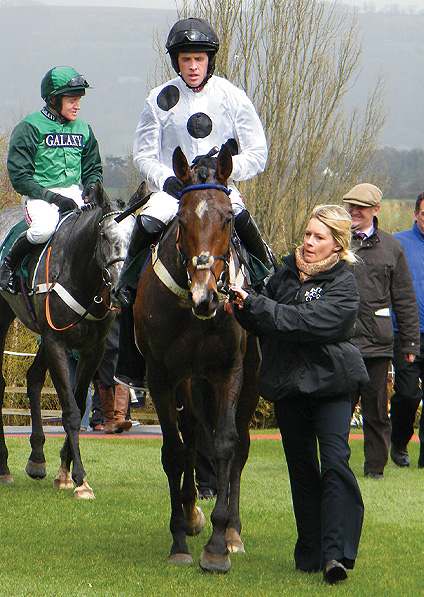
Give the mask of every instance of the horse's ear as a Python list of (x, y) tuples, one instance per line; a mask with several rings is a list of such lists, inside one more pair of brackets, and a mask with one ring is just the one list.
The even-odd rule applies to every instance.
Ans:
[(132, 207), (136, 202), (144, 198), (147, 193), (147, 185), (145, 181), (142, 181), (136, 191), (130, 198), (128, 202), (128, 207)]
[(98, 179), (95, 184), (95, 191), (94, 195), (96, 204), (104, 210), (102, 211), (107, 211), (111, 209), (111, 206), (109, 198), (101, 182)]
[(177, 178), (183, 182), (188, 182), (191, 178), (191, 172), (190, 167), (184, 154), (180, 146), (179, 146), (174, 150), (173, 157), (173, 169), (175, 174)]
[(231, 174), (233, 168), (232, 157), (231, 152), (225, 144), (221, 146), (220, 151), (218, 155), (217, 168), (217, 178), (221, 183), (226, 184)]

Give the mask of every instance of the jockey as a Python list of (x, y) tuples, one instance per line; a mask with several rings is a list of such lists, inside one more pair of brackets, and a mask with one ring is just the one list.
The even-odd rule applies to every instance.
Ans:
[[(47, 242), (54, 232), (62, 214), (82, 205), (90, 200), (96, 180), (102, 181), (102, 165), (97, 141), (89, 125), (77, 117), (80, 100), (89, 86), (84, 77), (71, 67), (57, 66), (48, 71), (41, 82), (41, 95), (46, 104), (41, 110), (25, 117), (11, 133), (7, 164), (10, 180), (15, 191), (21, 195), (28, 230), (20, 235), (0, 265), (0, 288), (13, 292), (13, 272), (22, 256), (28, 253), (32, 245)], [(84, 189), (79, 188), (82, 182)]]
[[(133, 154), (135, 164), (147, 182), (153, 194), (137, 218), (132, 237), (126, 266), (144, 248), (150, 245), (165, 226), (177, 214), (179, 201), (178, 193), (182, 188), (182, 184), (175, 175), (172, 168), (172, 155), (179, 145), (190, 163), (197, 157), (206, 155), (215, 147), (227, 144), (233, 156), (233, 172), (228, 184), (231, 191), (230, 198), (235, 216), (235, 229), (246, 248), (270, 268), (269, 255), (256, 224), (245, 207), (240, 193), (235, 186), (234, 180), (248, 180), (264, 170), (267, 158), (267, 145), (263, 127), (252, 103), (244, 91), (236, 87), (227, 80), (214, 74), (216, 54), (219, 48), (219, 40), (213, 28), (203, 19), (189, 18), (178, 21), (171, 29), (166, 44), (172, 65), (178, 76), (151, 91), (147, 99), (135, 134)], [(128, 305), (131, 300), (128, 292), (123, 288), (118, 285), (118, 298), (123, 305)], [(212, 165), (216, 164), (216, 158), (212, 158)]]

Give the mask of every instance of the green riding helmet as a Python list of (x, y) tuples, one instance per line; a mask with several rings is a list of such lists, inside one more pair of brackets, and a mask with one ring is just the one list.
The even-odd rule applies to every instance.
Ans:
[(57, 96), (62, 95), (82, 96), (85, 95), (85, 89), (89, 87), (89, 85), (82, 74), (81, 76), (74, 68), (66, 66), (57, 66), (48, 71), (41, 81), (41, 97), (49, 104), (50, 100)]

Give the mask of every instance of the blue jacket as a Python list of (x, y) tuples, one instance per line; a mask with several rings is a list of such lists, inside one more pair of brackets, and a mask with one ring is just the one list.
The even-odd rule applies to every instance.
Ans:
[[(415, 292), (417, 298), (420, 324), (420, 332), (424, 335), (424, 235), (420, 230), (415, 222), (412, 229), (399, 232), (393, 235), (403, 246), (406, 256), (413, 281)], [(394, 328), (397, 333), (398, 330), (395, 317), (394, 320)]]

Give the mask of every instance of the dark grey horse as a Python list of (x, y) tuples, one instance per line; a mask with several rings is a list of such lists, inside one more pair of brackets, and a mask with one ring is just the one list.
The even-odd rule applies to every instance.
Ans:
[[(28, 328), (41, 337), (41, 344), (37, 355), (27, 373), (27, 384), (32, 418), (31, 453), (25, 471), (33, 478), (43, 478), (46, 474), (43, 446), (45, 440), (41, 422), (40, 395), (48, 367), (60, 402), (66, 438), (60, 453), (61, 465), (53, 486), (60, 488), (72, 488), (75, 481), (75, 497), (89, 499), (95, 496), (87, 481), (79, 450), (79, 433), (81, 414), (84, 410), (89, 384), (103, 356), (105, 340), (114, 318), (114, 312), (110, 307), (110, 289), (116, 285), (127, 251), (134, 221), (133, 217), (126, 218), (118, 224), (114, 219), (122, 211), (108, 199), (101, 185), (97, 182), (95, 203), (92, 208), (82, 211), (78, 209), (63, 218), (50, 242), (44, 249), (38, 248), (40, 256), (28, 285), (35, 291), (26, 298), (21, 294), (14, 295), (4, 291), (0, 291), (0, 355), (3, 355), (6, 334), (12, 321), (17, 317)], [(11, 227), (22, 219), (22, 208), (12, 207), (0, 212), (0, 243), (5, 238)], [(7, 453), (2, 422), (0, 428), (0, 483), (13, 483), (7, 462)], [(71, 349), (77, 350), (79, 355), (74, 392), (72, 391), (69, 370)], [(3, 406), (5, 382), (0, 368), (0, 406)]]

